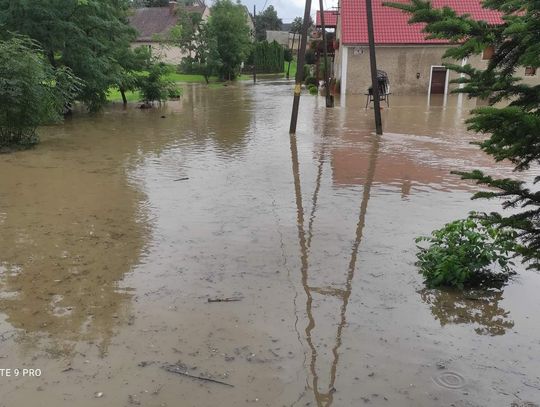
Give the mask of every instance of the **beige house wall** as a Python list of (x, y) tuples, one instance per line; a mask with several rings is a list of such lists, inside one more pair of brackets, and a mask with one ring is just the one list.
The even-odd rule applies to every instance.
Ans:
[(149, 41), (147, 42), (136, 42), (131, 44), (131, 48), (136, 48), (142, 46), (150, 47), (153, 56), (158, 57), (162, 61), (169, 64), (178, 65), (181, 61), (187, 54), (183, 53), (179, 47), (171, 46), (162, 44), (158, 42)]
[[(391, 93), (395, 95), (407, 95), (428, 94), (430, 82), (431, 66), (440, 66), (445, 62), (457, 64), (461, 64), (461, 61), (443, 59), (443, 55), (449, 46), (432, 46), (428, 45), (414, 46), (402, 46), (380, 46), (376, 47), (378, 69), (385, 71), (389, 77)], [(335, 65), (336, 76), (343, 85), (342, 71), (343, 52), (347, 52), (347, 65), (346, 94), (365, 94), (371, 84), (369, 54), (368, 46), (362, 46), (353, 46), (341, 47), (336, 54)], [(488, 61), (482, 59), (482, 55), (474, 55), (467, 61), (475, 68), (486, 69)], [(525, 69), (521, 68), (515, 75), (523, 77), (524, 82), (532, 84), (540, 84), (539, 72), (534, 76), (524, 77)], [(460, 77), (457, 73), (448, 70), (448, 77), (449, 81)], [(448, 93), (459, 85), (449, 83)]]

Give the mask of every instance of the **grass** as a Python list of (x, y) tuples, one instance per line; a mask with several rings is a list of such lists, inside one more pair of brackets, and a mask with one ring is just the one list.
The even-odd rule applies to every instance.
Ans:
[[(173, 71), (164, 75), (164, 79), (179, 83), (197, 83), (206, 84), (204, 77), (205, 76), (193, 74), (183, 74)], [(122, 102), (120, 91), (116, 88), (110, 88), (106, 99), (111, 102)], [(126, 92), (126, 97), (129, 102), (136, 102), (141, 101), (140, 92), (136, 91), (134, 92)], [(224, 86), (217, 77), (210, 77), (208, 87), (214, 89), (220, 88)], [(296, 71), (296, 60), (291, 61), (290, 77), (294, 78)], [(252, 78), (251, 74), (242, 74), (237, 77), (237, 80), (249, 80)], [(284, 73), (286, 73), (287, 66), (287, 62), (284, 63)]]
[[(111, 102), (122, 102), (122, 99), (120, 91), (116, 88), (110, 88), (107, 95), (107, 100)], [(134, 92), (130, 91), (126, 92), (126, 99), (127, 97), (128, 102), (137, 102), (141, 100), (140, 92), (136, 91)]]
[[(290, 68), (289, 75), (290, 78), (294, 78), (296, 74), (297, 70), (297, 63), (296, 59), (293, 59), (291, 62)], [(284, 71), (286, 75), (287, 70), (288, 62), (284, 62)]]

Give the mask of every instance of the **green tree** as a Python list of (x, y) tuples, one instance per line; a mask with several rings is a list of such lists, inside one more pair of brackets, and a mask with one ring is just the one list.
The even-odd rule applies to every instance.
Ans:
[(239, 71), (241, 63), (245, 61), (251, 49), (250, 29), (247, 23), (247, 15), (244, 7), (240, 4), (235, 4), (228, 0), (217, 0), (212, 7), (212, 14), (209, 21), (209, 26), (210, 34), (215, 40), (217, 54), (221, 63), (219, 69), (220, 78), (230, 80), (235, 78)]
[(121, 55), (119, 55), (119, 63), (115, 84), (119, 90), (124, 104), (126, 106), (127, 102), (126, 91), (133, 91), (139, 88), (141, 72), (149, 70), (152, 66), (153, 62), (150, 48), (145, 46), (141, 46), (134, 49), (130, 48), (125, 49)]
[[(449, 7), (434, 9), (428, 0), (412, 0), (412, 3), (387, 3), (387, 5), (401, 9), (412, 14), (410, 23), (426, 23), (424, 30), (430, 38), (448, 38), (459, 45), (448, 49), (444, 56), (455, 59), (463, 59), (482, 52), (486, 47), (494, 47), (494, 54), (485, 70), (477, 69), (468, 64), (464, 66), (449, 65), (450, 69), (466, 75), (455, 82), (463, 83), (463, 88), (456, 90), (474, 97), (488, 98), (490, 106), (474, 109), (468, 122), (470, 129), (490, 136), (479, 144), (481, 149), (498, 161), (507, 160), (513, 164), (515, 171), (522, 172), (540, 163), (540, 85), (527, 85), (514, 74), (518, 69), (524, 71), (525, 67), (536, 68), (540, 66), (540, 2), (536, 0), (484, 0), (482, 6), (502, 13), (503, 22), (499, 25), (490, 25), (483, 21), (477, 21), (466, 15), (459, 15)], [(476, 193), (472, 198), (500, 198), (503, 202), (503, 207), (514, 209), (511, 214), (491, 213), (481, 216), (493, 225), (512, 228), (518, 233), (520, 245), (518, 251), (532, 268), (540, 268), (540, 192), (537, 186), (540, 177), (536, 177), (530, 185), (518, 180), (508, 178), (497, 179), (477, 170), (470, 172), (458, 172), (463, 178), (474, 180), (479, 184), (493, 189)], [(494, 105), (503, 101), (505, 106)]]
[(36, 131), (37, 127), (46, 123), (61, 120), (65, 108), (70, 104), (78, 89), (79, 83), (68, 68), (53, 69), (44, 56), (38, 45), (27, 37), (16, 36), (4, 41), (0, 40), (0, 105), (0, 147), (15, 145), (31, 145), (37, 143), (38, 139)]
[(254, 17), (255, 28), (256, 34), (256, 40), (261, 41), (266, 40), (266, 30), (281, 30), (282, 24), (282, 20), (278, 16), (277, 12), (271, 4), (266, 9)]
[(119, 59), (135, 37), (135, 31), (128, 26), (127, 13), (129, 4), (128, 0), (0, 0), (0, 36), (5, 37), (8, 30), (28, 36), (39, 43), (48, 61), (53, 68), (68, 67), (85, 83), (77, 98), (86, 103), (91, 110), (98, 110), (106, 101), (106, 94), (109, 87), (115, 84), (117, 72), (121, 69)]
[(168, 99), (169, 93), (175, 85), (170, 81), (163, 78), (169, 68), (162, 63), (153, 63), (148, 69), (147, 74), (143, 74), (138, 76), (136, 87), (140, 90), (144, 103), (149, 105), (156, 101), (160, 103)]
[(182, 72), (199, 74), (203, 75), (208, 85), (210, 76), (217, 74), (221, 65), (220, 59), (217, 49), (217, 39), (213, 34), (208, 23), (202, 20), (200, 13), (188, 13), (184, 10), (180, 8), (178, 11), (179, 15), (179, 20), (176, 26), (170, 32), (168, 42), (177, 46), (186, 54), (181, 63)]

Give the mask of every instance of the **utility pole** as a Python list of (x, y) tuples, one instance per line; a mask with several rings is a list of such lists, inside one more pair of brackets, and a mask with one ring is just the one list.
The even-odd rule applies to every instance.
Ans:
[[(255, 85), (256, 81), (256, 50), (254, 46), (253, 53), (253, 82)], [(253, 15), (254, 31), (255, 29), (254, 36), (254, 43), (256, 46), (256, 6), (254, 3), (253, 8)]]
[(327, 47), (328, 47), (327, 40), (325, 24), (323, 0), (319, 0), (320, 13), (322, 33), (323, 39), (323, 47), (324, 47), (323, 51), (324, 65), (323, 64), (324, 70), (324, 78), (326, 93), (325, 97), (326, 103), (326, 107), (330, 108), (334, 106), (333, 96), (330, 95), (329, 78), (329, 69)]
[(372, 85), (372, 93), (374, 104), (374, 110), (376, 130), (376, 135), (382, 135), (382, 123), (380, 107), (380, 97), (377, 76), (377, 68), (375, 48), (374, 30), (373, 23), (372, 4), (371, 0), (366, 0), (367, 23), (369, 44)]
[(305, 8), (301, 34), (300, 47), (298, 54), (297, 70), (295, 78), (295, 83), (293, 103), (290, 125), (290, 134), (295, 134), (296, 130), (298, 113), (303, 76), (305, 57), (307, 42), (307, 33), (309, 26), (311, 6), (311, 0), (306, 0), (305, 4)]

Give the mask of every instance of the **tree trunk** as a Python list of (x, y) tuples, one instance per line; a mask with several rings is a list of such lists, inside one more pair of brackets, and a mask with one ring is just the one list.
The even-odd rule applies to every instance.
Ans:
[(124, 106), (126, 106), (128, 102), (125, 94), (125, 90), (122, 88), (118, 89), (120, 90), (121, 95)]
[[(291, 48), (292, 59), (294, 59), (294, 46), (296, 33), (293, 33), (293, 38)], [(291, 61), (288, 61), (287, 73), (286, 74), (286, 79), (289, 79), (290, 75), (289, 77)]]

